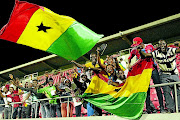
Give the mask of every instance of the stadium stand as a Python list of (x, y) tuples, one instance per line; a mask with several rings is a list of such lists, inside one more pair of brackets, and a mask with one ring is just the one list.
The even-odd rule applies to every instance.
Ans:
[[(180, 33), (179, 29), (180, 25), (179, 18), (180, 20), (180, 14), (176, 14), (176, 15), (171, 16), (154, 22), (124, 31), (122, 31), (118, 33), (104, 38), (100, 40), (98, 44), (94, 47), (100, 46), (98, 45), (102, 43), (107, 43), (108, 47), (104, 54), (106, 55), (115, 53), (116, 52), (125, 49), (129, 48), (129, 47), (132, 42), (132, 38), (136, 36), (141, 36), (145, 42), (146, 43), (156, 43), (160, 38), (164, 38), (169, 42), (167, 43), (171, 43), (175, 41), (180, 40)], [(23, 77), (25, 76), (25, 75), (34, 73), (38, 72), (38, 73), (43, 80), (46, 77), (42, 75), (46, 70), (50, 71), (52, 70), (61, 68), (64, 69), (72, 67), (72, 65), (70, 65), (69, 61), (67, 61), (62, 58), (55, 55), (52, 55), (24, 64), (0, 72), (0, 81), (1, 81), (5, 82), (9, 80), (8, 75), (9, 74), (11, 73), (22, 78), (24, 83), (25, 81)], [(151, 100), (154, 105), (156, 109), (159, 109), (159, 105), (158, 100), (156, 93), (155, 88), (151, 88)], [(176, 120), (176, 118), (180, 116), (178, 113), (163, 115), (167, 117), (161, 117), (162, 114), (159, 114), (158, 118), (165, 118), (162, 120), (166, 120), (168, 117), (175, 118), (172, 120)], [(77, 62), (84, 63), (88, 60), (88, 55), (89, 57), (90, 52), (95, 51), (95, 48), (88, 53), (82, 57), (77, 60)], [(54, 79), (54, 84), (57, 83), (60, 78), (60, 74), (59, 73), (55, 75), (54, 76), (51, 72), (50, 76)], [(72, 68), (67, 70), (63, 70), (63, 75), (70, 79), (71, 79), (68, 73), (72, 72)], [(180, 72), (180, 54), (178, 54), (176, 58), (177, 67)], [(150, 118), (157, 118), (157, 116), (155, 115), (143, 115), (144, 120)], [(105, 119), (103, 118), (112, 119), (118, 119), (120, 118), (114, 116), (110, 116), (108, 117), (100, 117), (100, 119)], [(87, 111), (85, 109), (81, 109), (84, 116), (86, 116)], [(99, 119), (99, 117), (95, 117), (95, 119)], [(153, 85), (153, 83), (151, 80), (151, 85)], [(42, 84), (45, 81), (41, 81)], [(125, 55), (127, 57), (128, 55), (129, 54)], [(91, 118), (86, 118), (89, 119), (93, 119)], [(171, 45), (171, 47), (175, 47), (173, 46)], [(163, 30), (166, 29), (166, 31)]]

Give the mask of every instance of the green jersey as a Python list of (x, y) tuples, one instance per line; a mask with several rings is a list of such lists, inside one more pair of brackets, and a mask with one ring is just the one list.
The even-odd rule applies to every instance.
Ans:
[[(51, 98), (60, 97), (57, 95), (52, 95), (54, 94), (52, 93), (56, 91), (56, 87), (54, 86), (51, 87), (49, 86), (42, 88), (38, 90), (38, 93), (42, 93), (46, 95), (48, 99), (49, 98)], [(49, 100), (49, 103), (52, 104), (57, 104), (57, 99), (53, 99), (55, 100)]]

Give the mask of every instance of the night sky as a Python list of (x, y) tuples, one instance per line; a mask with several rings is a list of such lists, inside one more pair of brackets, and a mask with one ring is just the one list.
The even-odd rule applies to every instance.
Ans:
[[(66, 15), (72, 17), (78, 21), (94, 31), (99, 34), (104, 34), (104, 36), (107, 36), (129, 29), (160, 19), (166, 17), (176, 14), (180, 12), (180, 8), (177, 3), (172, 3), (169, 1), (161, 2), (155, 1), (157, 2), (151, 1), (141, 1), (139, 2), (135, 1), (131, 2), (130, 0), (122, 1), (114, 1), (110, 0), (102, 1), (95, 1), (91, 0), (87, 1), (77, 1), (64, 0), (66, 1), (58, 0), (26, 0), (29, 2), (44, 6), (61, 15)], [(0, 39), (0, 52), (1, 56), (0, 63), (0, 71), (34, 60), (39, 58), (44, 57), (51, 54), (45, 52), (21, 45), (5, 41)], [(12, 10), (14, 5), (14, 0), (1, 0), (0, 7), (0, 29), (7, 23)]]

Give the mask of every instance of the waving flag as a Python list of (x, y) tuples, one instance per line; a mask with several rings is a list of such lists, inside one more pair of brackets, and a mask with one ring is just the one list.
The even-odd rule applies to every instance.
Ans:
[(145, 59), (138, 62), (129, 73), (125, 83), (123, 87), (117, 87), (110, 85), (107, 84), (108, 78), (103, 75), (99, 74), (94, 76), (90, 84), (86, 90), (82, 97), (87, 101), (98, 107), (103, 109), (116, 115), (126, 118), (132, 119), (136, 119), (142, 115), (144, 104), (146, 97), (147, 92), (150, 82), (152, 71), (152, 66), (153, 64), (152, 59)]
[(86, 53), (94, 47), (94, 46), (103, 35), (99, 35), (94, 32), (72, 18), (67, 16), (61, 15), (59, 15), (44, 7), (23, 1), (20, 1), (16, 0), (14, 10), (13, 10), (10, 18), (8, 23), (1, 29), (0, 34), (0, 39), (2, 39), (32, 47), (33, 48), (38, 49), (49, 52), (55, 54), (56, 54), (66, 59), (71, 60), (75, 60)]

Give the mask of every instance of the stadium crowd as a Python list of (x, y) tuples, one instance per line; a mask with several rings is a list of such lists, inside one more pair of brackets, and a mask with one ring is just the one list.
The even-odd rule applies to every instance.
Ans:
[[(108, 75), (109, 79), (108, 84), (119, 87), (124, 85), (128, 72), (133, 68), (131, 64), (131, 59), (136, 56), (137, 60), (146, 58), (147, 57), (152, 57), (154, 61), (152, 76), (153, 84), (158, 84), (171, 82), (175, 82), (179, 81), (179, 74), (178, 70), (176, 66), (176, 53), (180, 52), (180, 46), (179, 42), (175, 42), (174, 46), (168, 47), (165, 40), (160, 40), (157, 45), (148, 44), (144, 44), (142, 39), (139, 37), (133, 38), (133, 43), (131, 46), (133, 48), (128, 59), (128, 63), (124, 62), (125, 57), (118, 54), (109, 56), (107, 55), (106, 59), (104, 60), (100, 58), (107, 46), (103, 44), (103, 45), (97, 48), (96, 53), (90, 53), (90, 62), (82, 65), (74, 61), (70, 62), (75, 65), (73, 69), (68, 73), (70, 77), (69, 77), (61, 72), (56, 72), (52, 74), (45, 72), (44, 76), (33, 79), (29, 82), (27, 82), (23, 85), (19, 80), (18, 77), (11, 74), (9, 74), (10, 81), (6, 85), (1, 87), (0, 95), (1, 97), (0, 104), (5, 104), (3, 112), (3, 119), (30, 118), (37, 118), (41, 117), (43, 118), (62, 117), (73, 116), (73, 110), (75, 107), (75, 113), (76, 117), (83, 116), (82, 112), (81, 112), (84, 107), (87, 111), (87, 116), (102, 116), (102, 109), (99, 108), (90, 103), (85, 101), (78, 96), (83, 94), (89, 85), (94, 74), (102, 72), (107, 75)], [(165, 113), (171, 113), (175, 112), (174, 93), (173, 86), (165, 86), (161, 87), (156, 87), (157, 96), (160, 107), (155, 112), (160, 111), (158, 112)], [(146, 106), (145, 113), (154, 113), (155, 109), (150, 99), (150, 88), (147, 93)], [(178, 103), (180, 103), (180, 90), (177, 88), (178, 98)], [(55, 80), (53, 77), (53, 75), (60, 76)], [(60, 98), (63, 96), (70, 96), (72, 97)], [(21, 102), (19, 103), (11, 104), (14, 102)], [(116, 59), (120, 56), (120, 60)], [(180, 104), (178, 105), (179, 109), (180, 109)]]

